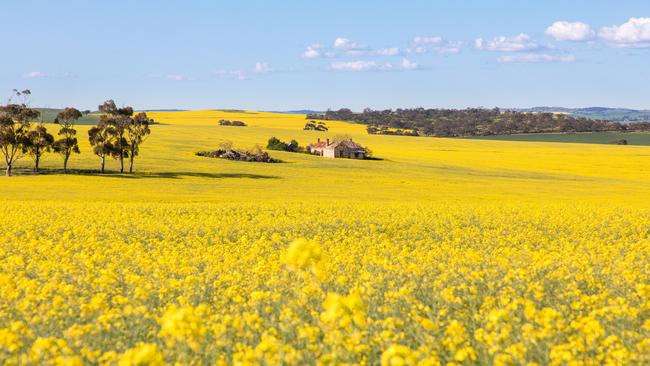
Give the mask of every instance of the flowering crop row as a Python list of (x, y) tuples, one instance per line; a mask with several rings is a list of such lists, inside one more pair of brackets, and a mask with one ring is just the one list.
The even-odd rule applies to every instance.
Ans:
[(569, 207), (565, 204), (536, 205), (448, 203), (424, 205), (371, 203), (319, 205), (292, 203), (281, 206), (264, 203), (238, 205), (226, 203), (92, 203), (5, 201), (0, 208), (0, 364), (117, 364), (124, 365), (165, 364), (372, 364), (399, 365), (478, 364), (585, 364), (650, 364), (650, 218), (648, 210), (636, 208)]

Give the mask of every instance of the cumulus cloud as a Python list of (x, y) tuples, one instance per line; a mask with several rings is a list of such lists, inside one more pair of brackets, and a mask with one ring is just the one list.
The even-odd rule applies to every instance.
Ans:
[(442, 43), (443, 41), (442, 37), (436, 36), (425, 37), (417, 36), (418, 37), (414, 37), (413, 42), (414, 44), (419, 45), (438, 45)]
[(400, 64), (400, 68), (404, 70), (414, 70), (419, 68), (419, 65), (416, 63), (404, 58)]
[(549, 62), (570, 63), (576, 61), (575, 56), (571, 55), (566, 55), (560, 56), (547, 54), (528, 53), (524, 54), (506, 55), (498, 58), (498, 62), (505, 63), (536, 63)]
[(594, 38), (595, 32), (590, 25), (580, 22), (556, 21), (544, 31), (545, 33), (550, 36), (559, 41), (586, 41)]
[(355, 49), (365, 49), (366, 47), (355, 42), (354, 42), (347, 38), (340, 37), (335, 39), (334, 44), (334, 48), (339, 49), (348, 49), (346, 50)]
[(511, 52), (531, 51), (540, 49), (542, 47), (528, 35), (524, 33), (520, 33), (519, 35), (508, 37), (504, 36), (496, 37), (491, 40), (486, 40), (482, 38), (475, 39), (475, 47), (481, 50)]
[(390, 64), (381, 65), (374, 61), (366, 61), (358, 60), (356, 61), (344, 61), (334, 62), (330, 64), (330, 69), (338, 71), (364, 71), (379, 70), (386, 67)]
[(392, 56), (396, 56), (402, 53), (398, 47), (387, 47), (389, 48), (369, 49), (356, 49), (346, 50), (343, 54), (350, 57), (369, 57)]
[(376, 49), (354, 42), (347, 38), (339, 37), (334, 40), (333, 46), (329, 48), (325, 47), (318, 43), (309, 45), (302, 54), (302, 57), (310, 59), (320, 58), (349, 57), (388, 57), (401, 55), (403, 52), (399, 47), (385, 47)]
[(271, 69), (267, 63), (263, 62), (256, 62), (254, 68), (255, 73), (267, 73), (271, 71)]
[(599, 30), (598, 35), (600, 39), (609, 45), (616, 47), (637, 48), (645, 48), (650, 47), (650, 20), (649, 16), (644, 18), (630, 18), (627, 22), (617, 26), (604, 27)]
[(308, 46), (306, 50), (304, 51), (303, 56), (303, 57), (308, 58), (317, 58), (322, 56), (321, 50), (322, 46), (319, 44), (313, 44), (309, 46)]
[(23, 75), (26, 78), (39, 78), (47, 76), (45, 73), (38, 71), (32, 71)]
[(415, 70), (419, 68), (418, 64), (407, 59), (403, 59), (401, 63), (397, 64), (387, 63), (380, 63), (373, 61), (366, 61), (362, 60), (352, 61), (344, 61), (334, 62), (330, 64), (329, 69), (337, 71), (351, 71), (355, 72), (372, 71), (402, 71)]
[(463, 42), (459, 41), (450, 41), (438, 36), (417, 36), (412, 39), (413, 48), (407, 48), (407, 53), (424, 53), (431, 51), (443, 54), (455, 54), (460, 52), (463, 47)]

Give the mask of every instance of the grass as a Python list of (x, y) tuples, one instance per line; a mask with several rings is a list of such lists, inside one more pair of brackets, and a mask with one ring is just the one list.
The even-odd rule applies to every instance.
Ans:
[[(40, 111), (42, 121), (48, 123), (53, 123), (56, 118), (58, 114), (63, 109), (45, 108), (37, 108), (38, 111)], [(75, 122), (78, 125), (96, 125), (99, 120), (99, 116), (95, 114), (83, 115), (79, 120)]]
[(506, 135), (469, 137), (473, 139), (507, 141), (523, 141), (546, 142), (581, 143), (591, 144), (612, 144), (617, 141), (625, 139), (631, 145), (650, 146), (650, 133), (644, 132), (632, 132), (628, 133), (608, 132), (591, 132), (587, 133), (551, 133), (529, 134)]

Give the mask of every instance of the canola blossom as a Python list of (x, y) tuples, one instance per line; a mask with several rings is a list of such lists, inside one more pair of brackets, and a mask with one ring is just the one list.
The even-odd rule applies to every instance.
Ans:
[[(648, 148), (503, 142), (365, 135), (362, 126), (328, 121), (332, 134), (345, 133), (369, 146), (383, 161), (324, 160), (316, 156), (277, 153), (286, 163), (260, 165), (197, 157), (192, 154), (227, 138), (244, 147), (273, 136), (286, 139), (296, 136), (303, 145), (326, 133), (303, 131), (304, 117), (252, 112), (152, 112), (158, 122), (143, 148), (134, 176), (99, 176), (89, 172), (98, 162), (84, 151), (69, 162), (80, 174), (17, 175), (0, 183), (0, 364), (95, 365), (598, 365), (650, 365), (650, 197)], [(249, 126), (235, 129), (216, 125), (219, 119), (244, 120)], [(42, 165), (47, 170), (60, 162), (47, 156)]]
[(577, 360), (586, 364), (639, 364), (648, 362), (650, 327), (650, 248), (648, 212), (588, 207), (570, 209), (549, 205), (542, 212), (527, 206), (487, 208), (476, 205), (338, 205), (315, 207), (298, 203), (279, 208), (263, 205), (219, 204), (89, 204), (51, 203), (47, 205), (5, 203), (2, 208), (3, 225), (0, 243), (0, 357), (3, 364), (47, 363), (136, 365), (180, 362), (187, 364), (306, 364), (325, 363), (372, 364), (567, 364)]

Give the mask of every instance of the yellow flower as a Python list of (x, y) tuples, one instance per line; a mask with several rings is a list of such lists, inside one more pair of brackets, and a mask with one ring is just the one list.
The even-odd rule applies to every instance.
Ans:
[(381, 360), (381, 366), (400, 366), (417, 365), (418, 353), (405, 346), (395, 344), (392, 345), (382, 353)]
[(162, 353), (157, 348), (155, 344), (138, 343), (137, 346), (128, 350), (120, 357), (118, 365), (121, 366), (160, 366), (165, 365)]

